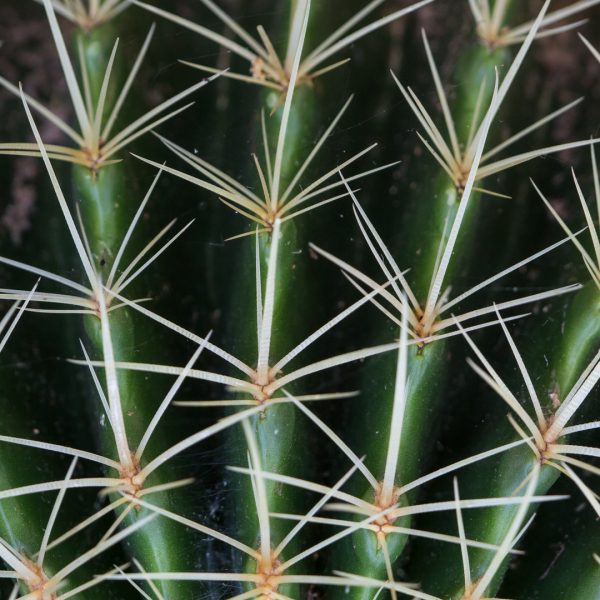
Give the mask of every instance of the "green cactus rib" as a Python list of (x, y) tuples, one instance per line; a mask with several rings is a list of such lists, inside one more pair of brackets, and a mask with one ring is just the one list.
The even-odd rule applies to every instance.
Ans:
[[(560, 335), (555, 327), (552, 332), (553, 345), (541, 344), (539, 338), (532, 351), (539, 353), (541, 347), (554, 349), (547, 357), (549, 364), (535, 385), (543, 401), (541, 407), (550, 427), (555, 417), (557, 399), (573, 387), (598, 346), (598, 327), (596, 319), (589, 319), (589, 315), (597, 313), (598, 307), (597, 288), (588, 286), (573, 298)], [(471, 493), (492, 487), (496, 493), (509, 493), (522, 488), (534, 469), (539, 467), (540, 460), (557, 465), (561, 459), (558, 449), (554, 450), (553, 445), (542, 440), (545, 449), (539, 450), (524, 447), (510, 451), (490, 466), (494, 477), (488, 480), (480, 470), (474, 470), (461, 479), (461, 488)], [(489, 542), (503, 539), (515, 513), (503, 506), (503, 509), (492, 509), (472, 518), (468, 522), (469, 533)], [(428, 591), (454, 598), (462, 598), (466, 592), (458, 576), (461, 566), (456, 557), (446, 554), (441, 557), (442, 572), (450, 575), (446, 578), (440, 576)], [(511, 429), (497, 425), (502, 421), (502, 414), (494, 412), (494, 417), (482, 433), (486, 442), (510, 439)], [(490, 563), (490, 558), (475, 551), (470, 556), (470, 566), (473, 582), (483, 576)], [(538, 493), (543, 494), (554, 484), (560, 474), (559, 470), (546, 465), (542, 467), (542, 474), (537, 485)], [(506, 564), (490, 584), (488, 594), (499, 588)], [(582, 482), (568, 466), (562, 469), (573, 481)], [(567, 438), (558, 440), (566, 456), (569, 451)], [(556, 343), (556, 339), (564, 334), (566, 343)]]
[[(461, 487), (471, 494), (490, 487), (498, 494), (511, 494), (522, 488), (534, 469), (542, 463), (542, 475), (538, 482), (536, 494), (544, 494), (554, 485), (562, 472), (586, 495), (590, 494), (587, 487), (573, 469), (577, 467), (590, 468), (580, 459), (587, 454), (586, 448), (577, 442), (579, 430), (571, 420), (576, 415), (598, 417), (589, 395), (598, 375), (597, 354), (600, 343), (600, 322), (597, 317), (600, 309), (600, 295), (596, 280), (594, 263), (559, 216), (553, 211), (560, 224), (570, 235), (578, 249), (590, 261), (585, 264), (595, 278), (569, 299), (566, 311), (561, 305), (556, 311), (555, 321), (561, 327), (543, 328), (533, 333), (523, 360), (506, 328), (506, 334), (515, 354), (521, 374), (526, 383), (536, 416), (527, 418), (528, 410), (524, 407), (517, 410), (513, 427), (517, 429), (516, 439), (527, 431), (533, 440), (530, 448), (524, 447), (512, 450), (495, 461), (492, 480), (487, 480), (479, 469), (474, 469), (461, 480)], [(469, 520), (469, 534), (489, 543), (498, 543), (505, 537), (516, 512), (508, 507), (487, 510)], [(450, 554), (441, 556), (443, 573), (453, 573), (455, 579), (446, 581), (442, 577), (429, 589), (434, 593), (446, 594), (452, 598), (462, 598), (466, 592), (464, 586), (457, 582), (456, 573), (460, 571), (460, 566)], [(493, 441), (497, 443), (515, 436), (515, 431), (496, 425), (503, 415), (494, 413), (496, 418), (489, 421), (477, 443)], [(490, 556), (475, 549), (469, 557), (473, 582), (484, 576), (491, 560)], [(486, 379), (488, 374), (500, 381), (475, 345), (470, 341), (486, 370), (475, 367)], [(488, 593), (495, 593), (500, 587), (507, 562), (489, 584)], [(588, 218), (587, 206), (575, 177), (578, 194)], [(537, 360), (536, 369), (531, 371), (528, 366), (528, 358)], [(594, 224), (590, 222), (592, 240), (595, 236)], [(541, 367), (540, 352), (544, 355), (545, 366)], [(515, 404), (511, 407), (514, 411), (519, 401), (513, 396)], [(592, 164), (595, 165), (595, 154), (592, 148)], [(448, 566), (451, 561), (455, 563), (453, 568)], [(574, 428), (570, 434), (568, 425)], [(535, 379), (528, 373), (535, 373)]]
[[(272, 381), (271, 371), (272, 361), (284, 349), (289, 350), (290, 342), (301, 325), (298, 321), (291, 323), (294, 318), (294, 307), (302, 297), (297, 290), (303, 283), (303, 257), (298, 243), (296, 221), (291, 221), (282, 227), (276, 226), (271, 233), (258, 234), (256, 249), (254, 239), (241, 240), (247, 248), (241, 250), (239, 272), (253, 274), (256, 264), (255, 252), (258, 252), (264, 276), (263, 283), (265, 302), (258, 331), (255, 325), (257, 294), (255, 277), (248, 277), (244, 285), (236, 285), (239, 295), (231, 312), (228, 325), (238, 341), (239, 356), (248, 357), (250, 364), (256, 364), (257, 384), (266, 388)], [(265, 408), (250, 420), (257, 448), (261, 468), (269, 472), (282, 473), (292, 472), (300, 465), (307, 470), (310, 457), (302, 446), (305, 433), (295, 407), (289, 404), (269, 405), (271, 399), (267, 396), (252, 398)], [(252, 547), (260, 547), (265, 534), (256, 518), (256, 501), (248, 475), (239, 475), (241, 491), (230, 508), (237, 516), (235, 531), (240, 539)], [(283, 512), (299, 509), (294, 489), (280, 491), (280, 486), (273, 482), (265, 482), (266, 500), (269, 512)], [(240, 428), (228, 430), (229, 445), (238, 451), (233, 454), (236, 464), (247, 465), (246, 443)], [(270, 525), (270, 553), (285, 537), (285, 522), (273, 521)], [(270, 562), (272, 558), (261, 555), (262, 564), (251, 559), (245, 568), (250, 572), (260, 573), (265, 561)], [(280, 592), (293, 597), (299, 593), (297, 587)], [(269, 348), (259, 346), (269, 336)], [(281, 562), (285, 557), (280, 555), (273, 559)], [(268, 326), (266, 319), (270, 319), (270, 334), (266, 330)], [(273, 306), (269, 305), (271, 293)], [(287, 551), (293, 551), (293, 545)]]
[[(77, 412), (69, 409), (67, 400), (80, 392), (67, 364), (53, 364), (50, 370), (40, 369), (38, 377), (31, 379), (31, 366), (58, 349), (58, 340), (77, 337), (70, 317), (58, 317), (47, 323), (44, 316), (24, 319), (43, 283), (39, 279), (33, 287), (13, 303), (0, 322), (0, 352), (12, 375), (3, 383), (0, 455), (0, 534), (2, 541), (1, 556), (17, 583), (12, 590), (13, 594), (31, 594), (39, 586), (60, 587), (62, 593), (75, 593), (86, 588), (99, 570), (112, 568), (110, 564), (95, 561), (94, 545), (101, 533), (92, 527), (76, 537), (62, 535), (65, 530), (75, 526), (86, 517), (87, 511), (81, 512), (79, 507), (93, 504), (95, 494), (71, 489), (70, 483), (82, 472), (83, 465), (75, 459), (66, 461), (50, 451), (39, 438), (77, 445), (87, 432)], [(30, 235), (21, 249), (20, 257), (39, 263), (41, 247), (46, 246), (45, 261), (53, 266), (54, 261), (49, 255), (58, 256), (61, 262), (65, 257), (63, 251), (69, 240), (65, 239), (64, 225), (57, 216), (54, 203), (44, 202), (35, 217), (44, 226)], [(100, 588), (90, 586), (85, 597), (99, 598), (105, 594)], [(11, 337), (18, 333), (30, 342), (24, 346)], [(120, 535), (107, 541), (107, 547), (113, 546), (124, 537)], [(47, 186), (41, 186), (38, 193), (51, 196), (52, 190)], [(58, 482), (59, 486), (40, 483), (40, 477)], [(80, 423), (77, 433), (69, 427), (73, 420)], [(33, 275), (26, 273), (19, 283), (30, 281)], [(122, 559), (122, 554), (116, 549), (113, 556), (117, 560)], [(78, 565), (73, 565), (73, 557), (83, 557)], [(16, 440), (30, 440), (25, 448)], [(68, 406), (59, 413), (57, 407), (64, 404)], [(3, 297), (14, 296), (3, 289)], [(65, 427), (72, 433), (64, 437)]]
[[(298, 301), (297, 287), (303, 283), (302, 255), (294, 221), (279, 224), (278, 206), (269, 211), (267, 230), (234, 242), (239, 246), (236, 270), (242, 276), (235, 279), (234, 300), (227, 321), (234, 354), (255, 370), (251, 383), (256, 389), (250, 399), (264, 409), (250, 420), (256, 449), (253, 466), (276, 472), (286, 472), (291, 466), (292, 448), (302, 437), (295, 420), (295, 408), (284, 404), (270, 406), (269, 385), (273, 383), (272, 361), (277, 352), (288, 351), (295, 332), (303, 330), (301, 321), (292, 317), (294, 302)], [(249, 476), (243, 475), (236, 485), (240, 491), (228, 512), (235, 515), (235, 538), (248, 547), (258, 550), (258, 554), (248, 558), (242, 570), (259, 578), (256, 582), (244, 584), (250, 589), (259, 587), (262, 579), (267, 580), (270, 574), (283, 559), (282, 555), (274, 556), (276, 545), (283, 541), (284, 531), (274, 522), (271, 526), (269, 511), (288, 509), (295, 492), (281, 495), (276, 484), (253, 481), (251, 486)], [(277, 148), (272, 173), (270, 164), (265, 174), (259, 170), (264, 190), (268, 190), (265, 205), (278, 199), (293, 176), (299, 159), (298, 147), (309, 118), (309, 109), (300, 110), (292, 98), (295, 86), (292, 80), (284, 108), (269, 120), (269, 131), (279, 133), (272, 146)], [(228, 429), (228, 446), (233, 449), (232, 458), (238, 464), (246, 465), (246, 440), (240, 427)], [(292, 29), (297, 18), (302, 28), (294, 58), (300, 56), (308, 22), (308, 7), (302, 5), (292, 13)], [(295, 597), (299, 593), (296, 585), (282, 587), (282, 593)], [(270, 144), (265, 140), (268, 160)], [(295, 73), (299, 66), (295, 59)]]
[[(86, 341), (102, 355), (106, 364), (106, 398), (94, 374), (95, 388), (91, 387), (91, 397), (104, 401), (107, 412), (93, 411), (92, 424), (96, 426), (105, 456), (91, 455), (62, 445), (53, 450), (88, 458), (110, 467), (109, 477), (73, 482), (65, 487), (107, 486), (126, 493), (124, 500), (119, 493), (113, 496), (110, 505), (119, 511), (115, 526), (124, 521), (130, 524), (126, 531), (138, 533), (129, 540), (136, 559), (154, 569), (184, 568), (187, 564), (185, 530), (170, 520), (149, 520), (147, 512), (135, 505), (135, 498), (150, 492), (158, 506), (186, 506), (186, 497), (175, 490), (183, 484), (161, 470), (147, 471), (148, 460), (141, 461), (142, 453), (158, 455), (176, 440), (161, 439), (156, 433), (156, 408), (148, 400), (159, 389), (128, 372), (118, 378), (113, 365), (115, 357), (119, 358), (146, 335), (141, 319), (127, 314), (125, 310), (108, 311), (113, 298), (103, 290), (104, 280), (109, 287), (116, 276), (115, 288), (109, 292), (126, 288), (179, 234), (138, 267), (134, 261), (119, 277), (117, 265), (140, 212), (136, 214), (132, 224), (129, 205), (133, 193), (131, 172), (119, 164), (111, 164), (90, 155), (92, 163), (73, 166), (74, 185), (80, 204), (82, 234), (78, 233), (75, 223), (39, 135), (27, 108), (29, 118), (36, 134), (39, 154), (43, 157), (82, 265), (90, 281), (92, 290), (46, 272), (41, 274), (83, 292), (87, 297), (36, 295), (34, 299), (83, 306), (85, 328), (87, 339), (82, 344), (85, 353)], [(84, 101), (76, 80), (51, 4), (46, 3), (46, 9), (83, 132), (94, 120), (93, 131), (99, 132), (105, 111), (113, 117), (119, 111), (110, 106), (111, 99), (117, 107), (125, 96), (116, 94), (109, 84), (116, 49), (114, 29), (110, 23), (78, 36), (76, 45), (82, 62)], [(189, 586), (179, 582), (160, 583), (166, 597), (184, 593)], [(135, 260), (141, 260), (164, 235), (164, 229)], [(137, 416), (125, 425), (125, 414)], [(140, 132), (139, 122), (128, 130)], [(140, 447), (132, 448), (131, 439), (138, 441)], [(95, 105), (91, 99), (95, 91), (98, 99)], [(100, 139), (97, 150), (104, 151)], [(105, 417), (111, 426), (104, 427)], [(9, 440), (19, 445), (23, 441)]]
[[(412, 252), (414, 276), (404, 290), (414, 298), (416, 333), (426, 338), (428, 334), (427, 312), (430, 302), (429, 294), (438, 277), (436, 272), (440, 263), (445, 266), (444, 276), (439, 283), (458, 282), (456, 274), (459, 265), (465, 270), (460, 258), (468, 255), (477, 221), (478, 194), (470, 198), (469, 209), (457, 218), (464, 203), (458, 200), (471, 166), (466, 173), (461, 166), (464, 162), (459, 145), (459, 132), (464, 136), (474, 136), (476, 106), (488, 106), (491, 100), (489, 86), (495, 69), (508, 59), (506, 50), (490, 50), (479, 43), (467, 51), (458, 70), (465, 89), (472, 96), (458, 97), (454, 112), (447, 107), (425, 35), (425, 44), (450, 135), (450, 143), (444, 149), (431, 132), (438, 133), (423, 117), (424, 109), (416, 110), (433, 141), (438, 160), (445, 169), (437, 178), (429, 195), (433, 200), (433, 211), (430, 204), (422, 201), (423, 187), (419, 190), (421, 198), (413, 212), (409, 209), (404, 212), (405, 234), (400, 233), (401, 252)], [(393, 356), (383, 356), (366, 368), (367, 379), (362, 389), (368, 390), (368, 397), (363, 399), (376, 407), (368, 416), (367, 431), (378, 433), (361, 437), (360, 454), (365, 454), (373, 477), (380, 482), (384, 481), (384, 471), (390, 463), (390, 452), (397, 452), (396, 473), (399, 488), (417, 478), (426, 469), (426, 458), (432, 433), (431, 425), (441, 410), (441, 395), (448, 366), (446, 341), (427, 341), (410, 352), (406, 377), (410, 384), (403, 394), (400, 420), (402, 429), (395, 434), (400, 441), (388, 446), (385, 442), (391, 435), (397, 411), (397, 386), (392, 385), (396, 369)], [(346, 544), (348, 561), (360, 566), (361, 574), (374, 579), (392, 578), (391, 566), (402, 552), (404, 542), (374, 530), (354, 534), (355, 539)], [(546, 4), (514, 63), (517, 67), (543, 18)], [(367, 499), (380, 509), (388, 507), (379, 502), (380, 489), (372, 484)], [(452, 259), (444, 265), (444, 256), (440, 250), (447, 248), (449, 239), (453, 244)], [(397, 81), (407, 101), (414, 107), (418, 100)], [(372, 551), (355, 552), (357, 547), (364, 549), (366, 544), (358, 539), (370, 536)], [(443, 150), (454, 153), (454, 171), (450, 167), (453, 163), (443, 157)], [(461, 224), (460, 237), (451, 237), (457, 233), (447, 225)], [(424, 242), (422, 231), (438, 233)], [(512, 523), (517, 507), (507, 511), (510, 516), (507, 527)], [(395, 495), (388, 493), (385, 502), (397, 501)], [(364, 234), (370, 223), (364, 219), (361, 228)], [(498, 94), (502, 98), (508, 88), (503, 84)], [(404, 501), (414, 501), (414, 490)], [(509, 85), (515, 69), (505, 79)], [(365, 422), (362, 418), (358, 426), (364, 431)], [(479, 550), (479, 554), (490, 556), (489, 551)], [(495, 539), (489, 543), (500, 543), (503, 538)], [(381, 524), (389, 527), (391, 518)], [(359, 598), (363, 592), (353, 591)], [(393, 272), (399, 277), (397, 267)]]
[[(572, 298), (560, 332), (554, 328), (551, 334), (552, 345), (539, 338), (532, 341), (532, 347), (525, 356), (538, 354), (543, 347), (549, 364), (535, 383), (545, 420), (539, 428), (542, 435), (535, 451), (528, 447), (513, 449), (485, 468), (494, 475), (490, 479), (477, 467), (461, 476), (461, 489), (467, 493), (478, 493), (485, 489), (499, 495), (510, 495), (521, 489), (541, 460), (552, 464), (544, 464), (535, 493), (543, 495), (552, 487), (562, 471), (585, 491), (585, 485), (571, 469), (569, 456), (577, 461), (580, 452), (570, 455), (568, 444), (575, 443), (577, 438), (570, 440), (575, 434), (561, 436), (555, 442), (551, 424), (559, 418), (556, 403), (567, 399), (567, 395), (576, 385), (589, 366), (595, 367), (587, 377), (593, 377), (598, 368), (594, 358), (600, 343), (600, 325), (598, 319), (591, 316), (598, 314), (600, 297), (596, 286), (590, 283)], [(505, 537), (516, 512), (510, 507), (487, 509), (468, 520), (468, 534), (488, 543), (498, 543)], [(427, 589), (432, 593), (451, 598), (462, 599), (466, 591), (460, 579), (461, 564), (458, 555), (440, 554), (440, 572), (450, 574), (449, 578), (440, 577)], [(495, 416), (480, 434), (486, 444), (506, 442), (511, 436), (511, 428), (497, 426), (502, 420), (502, 412), (494, 411)], [(475, 550), (470, 554), (471, 574), (474, 582), (484, 575), (491, 561), (491, 555)], [(497, 593), (507, 566), (507, 562), (489, 584), (487, 594)], [(580, 413), (598, 415), (589, 399)], [(559, 444), (562, 451), (554, 448), (554, 444)], [(582, 466), (576, 461), (573, 467)]]
[[(449, 365), (447, 340), (438, 340), (416, 345), (409, 349), (406, 378), (409, 383), (404, 392), (401, 414), (397, 415), (396, 356), (385, 355), (367, 365), (361, 387), (364, 391), (360, 401), (372, 407), (365, 418), (360, 410), (361, 419), (353, 426), (361, 431), (353, 436), (360, 441), (356, 449), (357, 454), (366, 456), (366, 464), (378, 484), (367, 491), (356, 489), (357, 494), (381, 511), (399, 500), (404, 504), (416, 502), (416, 489), (399, 499), (397, 492), (389, 494), (381, 505), (381, 495), (386, 469), (393, 452), (396, 468), (393, 483), (395, 491), (415, 480), (425, 472), (431, 447), (430, 440), (435, 431), (436, 416), (443, 408), (443, 391)], [(433, 185), (421, 188), (419, 201), (411, 203), (402, 216), (403, 226), (399, 233), (400, 247), (391, 250), (395, 256), (411, 257), (410, 289), (419, 301), (418, 311), (424, 306), (440, 260), (440, 250), (448, 244), (452, 224), (456, 218), (469, 167), (466, 172), (456, 174), (462, 181), (450, 180), (448, 172), (437, 173), (433, 178)], [(477, 42), (459, 61), (458, 71), (464, 90), (452, 109), (456, 130), (465, 141), (477, 122), (476, 113), (491, 102), (496, 68), (508, 60), (506, 49), (491, 51)], [(407, 541), (407, 534), (384, 532), (391, 526), (407, 526), (410, 518), (396, 524), (393, 519), (384, 519), (377, 528), (358, 531), (346, 542), (344, 558), (334, 564), (351, 564), (354, 572), (373, 579), (389, 578), (392, 565), (397, 561)], [(454, 281), (463, 256), (467, 256), (473, 240), (481, 194), (472, 191), (468, 209), (463, 218), (460, 237), (455, 241), (453, 257), (447, 267), (445, 283)], [(368, 598), (372, 592), (368, 589), (355, 588), (350, 593), (353, 598)], [(390, 440), (394, 423), (399, 418), (401, 423), (395, 446)], [(389, 337), (390, 327), (385, 325), (385, 335)], [(427, 333), (418, 332), (417, 337), (428, 337)]]
[[(74, 191), (80, 205), (82, 222), (92, 256), (96, 260), (95, 268), (102, 281), (110, 285), (114, 261), (118, 257), (122, 242), (129, 232), (135, 199), (132, 168), (120, 163), (106, 166), (97, 171), (78, 165), (73, 166)], [(120, 372), (117, 380), (111, 382), (107, 374), (107, 398), (111, 397), (110, 386), (115, 386), (123, 418), (120, 448), (116, 427), (97, 426), (101, 423), (99, 411), (93, 411), (92, 418), (100, 444), (107, 456), (112, 456), (121, 466), (120, 477), (134, 479), (139, 471), (154, 457), (178, 440), (166, 438), (163, 432), (154, 433), (144, 449), (144, 459), (141, 463), (140, 448), (134, 447), (145, 439), (144, 435), (156, 412), (156, 405), (149, 400), (162, 389), (151, 381), (134, 373)], [(84, 318), (86, 336), (83, 344), (91, 355), (100, 355), (108, 363), (110, 354), (118, 361), (129, 357), (130, 349), (138, 345), (148, 334), (144, 321), (126, 308), (105, 312), (99, 308), (100, 317), (91, 314)], [(190, 540), (184, 528), (169, 519), (155, 519), (129, 540), (130, 552), (146, 569), (162, 571), (185, 569), (189, 563), (184, 548), (191, 550)], [(105, 83), (106, 64), (116, 36), (113, 23), (109, 22), (88, 32), (78, 33), (76, 43), (84, 60), (92, 97), (100, 97), (102, 87)], [(187, 506), (187, 496), (179, 490), (170, 490), (151, 494), (150, 499), (153, 505), (168, 510)], [(148, 510), (127, 504), (118, 510), (119, 520), (132, 524), (138, 522), (149, 514)], [(164, 598), (175, 598), (192, 591), (190, 585), (180, 582), (160, 582), (159, 587)], [(172, 484), (174, 479), (166, 467), (154, 472), (139, 490), (150, 487)], [(111, 89), (113, 97), (107, 94), (106, 109), (108, 114), (117, 94)], [(113, 495), (111, 501), (118, 501), (121, 495)], [(111, 349), (106, 349), (108, 336)], [(108, 323), (101, 324), (105, 317)]]
[[(262, 276), (248, 277), (241, 289), (246, 298), (238, 296), (230, 311), (229, 327), (240, 347), (236, 355), (247, 357), (249, 364), (256, 365), (257, 385), (268, 386), (278, 374), (271, 371), (274, 358), (284, 355), (292, 346), (291, 342), (308, 329), (298, 316), (298, 307), (307, 303), (310, 297), (306, 267), (306, 240), (301, 232), (303, 220), (293, 219), (280, 224), (276, 221), (270, 232), (257, 234), (256, 243), (252, 238), (239, 241), (244, 245), (239, 254), (239, 272), (251, 274), (259, 269)], [(273, 199), (280, 197), (279, 188), (284, 189), (293, 181), (302, 162), (302, 145), (315, 117), (315, 99), (312, 90), (295, 89), (300, 57), (315, 17), (311, 13), (310, 3), (298, 2), (290, 7), (288, 45), (292, 47), (291, 79), (283, 108), (269, 118), (267, 139), (268, 146), (276, 150), (269, 192)], [(297, 418), (297, 409), (289, 404), (270, 406), (268, 396), (264, 401), (265, 410), (252, 418), (250, 424), (256, 444), (260, 468), (273, 473), (295, 472), (300, 466), (304, 472), (311, 472), (311, 454), (303, 443), (306, 438), (306, 428), (302, 419)], [(231, 507), (237, 514), (237, 530), (244, 542), (260, 550), (260, 559), (248, 559), (243, 570), (260, 575), (267, 580), (270, 573), (277, 573), (279, 566), (300, 550), (293, 541), (284, 548), (280, 547), (289, 529), (286, 522), (262, 514), (256, 495), (257, 481), (251, 487), (248, 475), (237, 475), (244, 478), (242, 492)], [(275, 482), (264, 481), (265, 503), (270, 512), (296, 512), (303, 508), (295, 489), (283, 489)], [(232, 446), (238, 449), (237, 464), (246, 464), (246, 440), (235, 436), (241, 432), (239, 428), (228, 431)], [(301, 593), (298, 584), (278, 587), (278, 593), (297, 598)], [(280, 101), (275, 92), (263, 94), (265, 103), (277, 106)], [(257, 583), (246, 585), (247, 590), (261, 586)], [(256, 321), (255, 329), (247, 326)], [(298, 37), (294, 48), (294, 34)], [(269, 535), (268, 544), (263, 538)], [(295, 391), (293, 386), (286, 391)]]

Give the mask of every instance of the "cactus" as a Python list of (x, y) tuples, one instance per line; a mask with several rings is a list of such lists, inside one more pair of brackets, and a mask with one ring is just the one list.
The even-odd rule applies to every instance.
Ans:
[[(3, 236), (0, 340), (2, 375), (0, 450), (0, 595), (11, 600), (236, 598), (283, 599), (310, 598), (480, 600), (495, 598), (592, 600), (600, 598), (598, 390), (600, 375), (600, 177), (595, 143), (600, 55), (595, 40), (600, 0), (541, 0), (528, 6), (514, 0), (347, 0), (144, 2), (140, 0), (27, 0), (23, 21), (40, 23), (57, 56), (35, 56), (35, 67), (61, 77), (48, 102), (28, 86), (32, 73), (0, 74), (6, 118), (0, 142), (1, 183), (8, 197), (10, 182), (26, 164), (36, 175), (31, 229)], [(538, 56), (559, 39), (580, 61), (559, 88), (548, 76)], [(18, 69), (10, 39), (0, 51)], [(588, 88), (580, 99), (568, 86)]]

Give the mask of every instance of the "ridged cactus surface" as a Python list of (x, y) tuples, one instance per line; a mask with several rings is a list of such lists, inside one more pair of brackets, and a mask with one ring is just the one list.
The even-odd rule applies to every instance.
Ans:
[(0, 597), (12, 600), (122, 599), (397, 600), (600, 600), (600, 150), (600, 0), (26, 0), (0, 5), (0, 189), (2, 193), (0, 255)]

